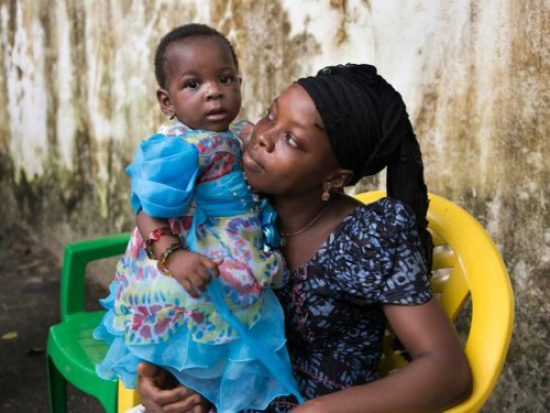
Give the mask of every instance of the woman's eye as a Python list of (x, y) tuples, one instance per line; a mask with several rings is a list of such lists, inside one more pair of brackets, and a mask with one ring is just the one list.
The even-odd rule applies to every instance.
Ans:
[(289, 134), (285, 134), (285, 140), (289, 146), (293, 147), (291, 148), (296, 148), (298, 147), (298, 143), (295, 138), (291, 135)]
[(186, 88), (194, 89), (198, 88), (199, 84), (196, 80), (190, 80), (192, 81), (188, 81), (185, 85)]

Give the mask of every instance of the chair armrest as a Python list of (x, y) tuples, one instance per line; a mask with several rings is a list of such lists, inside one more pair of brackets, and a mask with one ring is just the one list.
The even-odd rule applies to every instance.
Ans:
[(62, 321), (66, 320), (67, 316), (73, 313), (83, 311), (84, 307), (84, 283), (86, 267), (92, 261), (98, 260), (122, 254), (126, 248), (130, 237), (130, 233), (123, 233), (102, 238), (87, 240), (66, 245), (64, 253), (64, 257), (61, 278), (61, 289), (60, 293), (61, 309), (61, 317)]

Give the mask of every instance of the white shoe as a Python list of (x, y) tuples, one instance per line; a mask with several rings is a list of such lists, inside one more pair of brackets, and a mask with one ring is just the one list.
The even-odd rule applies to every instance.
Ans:
[(146, 411), (145, 407), (141, 404), (138, 405), (126, 411), (125, 413), (145, 413)]

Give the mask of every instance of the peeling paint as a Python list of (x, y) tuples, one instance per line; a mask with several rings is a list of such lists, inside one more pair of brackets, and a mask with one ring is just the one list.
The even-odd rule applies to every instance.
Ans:
[[(274, 96), (298, 77), (311, 74), (327, 65), (351, 62), (371, 62), (402, 93), (424, 153), (426, 174), (430, 191), (444, 195), (465, 207), (488, 229), (504, 257), (513, 280), (518, 306), (517, 327), (504, 374), (484, 411), (516, 411), (545, 412), (550, 410), (550, 396), (546, 396), (549, 356), (544, 350), (550, 336), (547, 326), (550, 321), (550, 205), (550, 145), (546, 144), (550, 131), (550, 3), (537, 0), (496, 0), (459, 2), (339, 0), (269, 0), (155, 1), (0, 0), (0, 184), (1, 212), (6, 219), (24, 221), (38, 237), (49, 241), (59, 252), (63, 242), (129, 229), (134, 222), (129, 205), (129, 182), (124, 172), (139, 141), (154, 132), (163, 119), (156, 102), (152, 55), (160, 37), (174, 26), (193, 21), (209, 23), (226, 33), (238, 53), (243, 79), (243, 117), (258, 119)], [(357, 190), (376, 189), (385, 180), (383, 175), (363, 181)]]

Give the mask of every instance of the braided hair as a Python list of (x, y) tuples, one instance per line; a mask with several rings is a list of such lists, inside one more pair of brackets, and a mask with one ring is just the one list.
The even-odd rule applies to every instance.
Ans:
[(179, 42), (198, 37), (213, 37), (221, 39), (229, 48), (237, 72), (239, 68), (238, 60), (234, 48), (227, 38), (221, 33), (208, 25), (196, 23), (192, 23), (176, 27), (164, 36), (159, 43), (156, 50), (154, 60), (155, 74), (159, 88), (165, 88), (166, 86), (165, 58), (168, 47), (173, 43)]
[(336, 158), (341, 166), (354, 172), (351, 184), (356, 184), (362, 177), (374, 175), (387, 166), (387, 195), (401, 201), (415, 212), (417, 229), (426, 258), (427, 267), (431, 269), (433, 244), (427, 228), (428, 222), (426, 218), (428, 203), (427, 189), (423, 175), (423, 166), (420, 148), (407, 113), (406, 107), (400, 94), (378, 74), (374, 66), (363, 64), (349, 64), (327, 67), (318, 72), (317, 76), (298, 79), (297, 83), (304, 87), (314, 102), (323, 122)]

